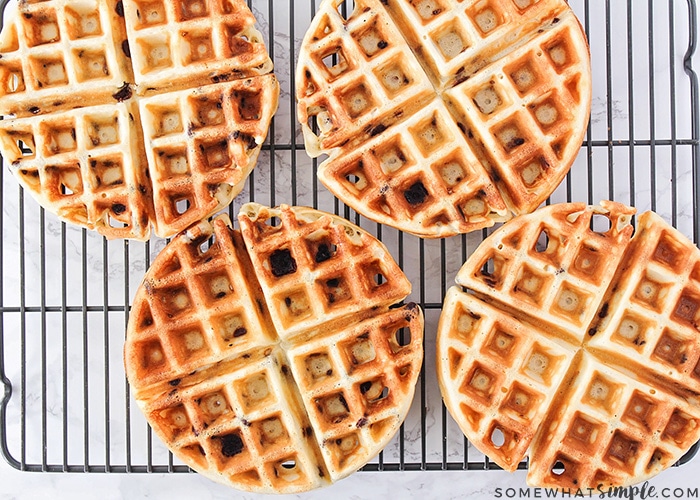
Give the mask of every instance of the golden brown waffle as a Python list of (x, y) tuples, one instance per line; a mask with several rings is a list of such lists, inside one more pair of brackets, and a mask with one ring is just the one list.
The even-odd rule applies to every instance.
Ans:
[(23, 187), (36, 197), (40, 204), (49, 209), (64, 220), (95, 229), (109, 237), (148, 239), (153, 214), (152, 187), (141, 131), (133, 118), (139, 116), (138, 108), (132, 100), (121, 103), (95, 106), (37, 117), (0, 121), (0, 147), (3, 157)]
[[(605, 488), (630, 485), (645, 480), (676, 462), (700, 437), (700, 411), (696, 402), (700, 381), (700, 345), (697, 328), (700, 311), (700, 249), (651, 211), (640, 215), (635, 236), (630, 222), (635, 209), (614, 202), (602, 202), (600, 207), (577, 203), (553, 205), (510, 221), (486, 239), (458, 272), (457, 283), (447, 294), (438, 329), (437, 350), (438, 377), (445, 404), (469, 440), (505, 470), (514, 470), (527, 454), (529, 458), (528, 484), (556, 488)], [(600, 220), (608, 219), (609, 229), (600, 231)]]
[(113, 95), (118, 93), (125, 83), (134, 81), (129, 60), (126, 28), (122, 18), (121, 0), (89, 0), (78, 2), (67, 0), (51, 0), (43, 2), (35, 1), (18, 2), (9, 6), (0, 38), (0, 109), (3, 115), (28, 116), (50, 113), (82, 106), (115, 102)]
[(191, 224), (227, 206), (240, 191), (255, 165), (273, 115), (277, 108), (279, 85), (273, 74), (152, 96), (139, 101), (145, 142), (151, 146), (146, 150), (153, 186), (155, 232), (160, 235), (177, 233)]
[(359, 318), (374, 306), (384, 307), (400, 301), (410, 294), (411, 284), (383, 245), (367, 232), (339, 217), (323, 216), (317, 210), (302, 208), (290, 209), (284, 206), (279, 209), (273, 209), (250, 203), (243, 206), (239, 215), (241, 229), (251, 260), (268, 303), (270, 316), (280, 336), (286, 339), (299, 333), (313, 331), (323, 325), (350, 317)]
[(329, 155), (318, 168), (318, 177), (340, 200), (371, 219), (423, 237), (443, 237), (487, 227), (512, 215), (531, 212), (548, 197), (566, 175), (580, 147), (590, 113), (591, 80), (588, 47), (579, 22), (564, 0), (455, 1), (363, 0), (355, 2), (355, 9), (344, 18), (342, 0), (326, 0), (321, 4), (303, 42), (297, 69), (298, 114), (310, 156)]
[[(175, 237), (155, 259), (133, 301), (125, 346), (125, 368), (135, 398), (155, 432), (180, 460), (209, 478), (244, 490), (273, 493), (297, 493), (335, 482), (360, 468), (387, 444), (407, 415), (422, 361), (423, 315), (415, 304), (396, 306), (411, 290), (404, 276), (393, 276), (371, 294), (342, 298), (352, 315), (330, 309), (312, 321), (306, 316), (303, 330), (300, 322), (285, 322), (280, 329), (275, 323), (283, 289), (277, 286), (271, 295), (267, 272), (255, 262), (263, 260), (276, 269), (282, 259), (274, 257), (273, 240), (279, 252), (294, 251), (296, 280), (303, 285), (316, 272), (325, 285), (341, 278), (325, 277), (323, 266), (336, 267), (340, 260), (347, 267), (381, 257), (383, 269), (400, 272), (382, 244), (345, 220), (313, 210), (283, 206), (274, 210), (248, 203), (238, 216), (244, 231), (233, 230), (227, 216), (200, 223)], [(340, 291), (308, 289), (310, 301), (328, 304), (332, 292), (340, 300)], [(307, 244), (325, 259), (311, 265), (299, 252)], [(268, 231), (267, 217), (277, 217), (279, 225)], [(365, 279), (348, 274), (347, 279)]]
[(42, 2), (21, 2), (10, 12), (0, 37), (0, 112), (7, 118), (0, 123), (0, 146), (2, 154), (19, 181), (44, 207), (66, 221), (97, 230), (109, 238), (148, 239), (152, 224), (158, 236), (169, 237), (230, 204), (254, 166), (278, 103), (279, 87), (260, 35), (254, 28), (254, 17), (243, 0), (166, 2), (129, 0), (116, 2), (51, 0)]
[(255, 28), (255, 18), (244, 1), (232, 0), (190, 0), (177, 2), (145, 0), (124, 1), (124, 12), (135, 81), (140, 94), (172, 88), (186, 88), (267, 74), (272, 71), (272, 64), (263, 41), (263, 36)]

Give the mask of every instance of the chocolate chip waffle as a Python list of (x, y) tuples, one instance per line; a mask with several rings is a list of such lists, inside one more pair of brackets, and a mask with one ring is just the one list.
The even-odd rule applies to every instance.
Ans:
[[(283, 206), (274, 210), (250, 203), (242, 207), (239, 218), (243, 231), (233, 230), (226, 215), (198, 224), (175, 237), (155, 259), (133, 301), (125, 346), (125, 365), (133, 396), (155, 432), (180, 460), (209, 478), (243, 490), (270, 493), (297, 493), (335, 482), (360, 468), (389, 442), (407, 414), (422, 361), (423, 315), (415, 304), (397, 305), (411, 290), (404, 275), (389, 275), (389, 271), (401, 272), (381, 244), (345, 220), (313, 210)], [(298, 311), (301, 292), (291, 287), (270, 287), (269, 280), (279, 279), (288, 286), (294, 278), (303, 289), (309, 304), (323, 304), (327, 311), (314, 309), (315, 322), (306, 314), (291, 322), (279, 311)], [(380, 258), (387, 280), (376, 286), (370, 274), (352, 275), (353, 266)], [(369, 282), (374, 293), (360, 294), (354, 283)], [(346, 276), (326, 276), (326, 270), (351, 268)], [(341, 283), (341, 279), (353, 279), (353, 288)], [(276, 278), (272, 270), (288, 272)]]
[(30, 116), (95, 104), (113, 103), (117, 99), (112, 97), (124, 87), (123, 95), (130, 91), (124, 84), (133, 81), (125, 25), (123, 21), (123, 2), (115, 0), (74, 2), (67, 0), (51, 0), (47, 2), (30, 1), (13, 3), (8, 6), (0, 39), (0, 109), (3, 115)]
[(564, 0), (453, 1), (360, 0), (346, 17), (342, 0), (323, 1), (303, 41), (297, 71), (298, 116), (304, 133), (307, 152), (312, 156), (329, 155), (318, 168), (318, 178), (343, 202), (370, 219), (424, 237), (442, 237), (469, 232), (535, 209), (548, 197), (566, 175), (581, 145), (590, 113), (591, 78), (588, 46), (577, 18)]
[(410, 293), (411, 284), (383, 245), (368, 233), (339, 217), (322, 216), (317, 210), (302, 208), (290, 209), (284, 206), (279, 209), (272, 209), (256, 204), (245, 204), (238, 215), (241, 229), (251, 260), (268, 303), (270, 316), (281, 337), (286, 339), (298, 333), (316, 330), (320, 325), (332, 323), (351, 316), (357, 318), (375, 306), (384, 307), (400, 301)]
[(253, 15), (242, 0), (189, 0), (181, 2), (145, 1), (53, 1), (14, 3), (0, 37), (0, 112), (6, 117), (0, 124), (0, 146), (2, 155), (19, 181), (41, 205), (65, 221), (96, 230), (110, 238), (148, 239), (152, 225), (157, 236), (169, 237), (230, 204), (254, 166), (278, 102), (279, 86), (259, 33), (255, 31)]
[(157, 91), (193, 87), (224, 81), (237, 80), (272, 72), (272, 64), (263, 41), (263, 36), (255, 28), (255, 18), (244, 1), (232, 0), (190, 0), (174, 2), (145, 0), (124, 2), (124, 11), (135, 83), (142, 94)]
[(556, 488), (606, 488), (631, 485), (649, 478), (676, 462), (700, 437), (699, 383), (700, 345), (697, 340), (700, 309), (700, 252), (689, 240), (651, 211), (638, 216), (635, 235), (630, 221), (635, 209), (617, 203), (602, 202), (600, 207), (577, 203), (552, 205), (508, 222), (485, 240), (459, 271), (456, 281), (459, 286), (448, 290), (438, 328), (437, 351), (438, 377), (445, 404), (469, 440), (505, 470), (514, 470), (527, 454), (529, 485)]

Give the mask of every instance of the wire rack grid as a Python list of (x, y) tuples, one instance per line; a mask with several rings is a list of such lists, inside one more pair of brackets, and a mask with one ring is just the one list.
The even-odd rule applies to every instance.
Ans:
[[(4, 389), (0, 406), (0, 449), (9, 465), (24, 471), (78, 472), (191, 472), (156, 439), (131, 398), (123, 370), (122, 349), (130, 303), (145, 271), (167, 241), (156, 239), (143, 243), (105, 240), (98, 235), (62, 223), (42, 209), (22, 191), (4, 166), (0, 170), (0, 282), (0, 380)], [(692, 65), (698, 39), (696, 0), (570, 0), (589, 38), (593, 66), (593, 95), (591, 121), (579, 155), (569, 174), (547, 202), (613, 200), (656, 211), (698, 244), (700, 233), (698, 166), (700, 162), (700, 131), (698, 79)], [(482, 470), (496, 467), (466, 440), (442, 404), (434, 368), (435, 334), (443, 297), (461, 264), (491, 231), (483, 231), (443, 240), (422, 240), (366, 220), (334, 198), (315, 180), (318, 161), (308, 158), (296, 119), (294, 95), (294, 66), (301, 41), (317, 7), (315, 0), (248, 0), (266, 40), (281, 86), (280, 105), (258, 164), (243, 192), (228, 209), (232, 217), (247, 200), (272, 205), (283, 203), (312, 206), (344, 216), (383, 240), (413, 283), (412, 299), (426, 311), (425, 360), (410, 414), (391, 443), (364, 470)], [(339, 6), (345, 16), (353, 11), (351, 2)]]

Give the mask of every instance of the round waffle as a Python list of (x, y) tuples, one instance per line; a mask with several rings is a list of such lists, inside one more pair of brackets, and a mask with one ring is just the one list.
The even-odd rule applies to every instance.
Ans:
[(99, 231), (108, 238), (148, 239), (152, 225), (157, 236), (169, 237), (230, 204), (254, 166), (278, 102), (279, 86), (260, 34), (254, 28), (255, 19), (243, 0), (185, 0), (171, 3), (161, 0), (89, 0), (83, 1), (51, 0), (13, 3), (0, 36), (0, 113), (6, 117), (0, 123), (0, 152), (20, 183), (42, 206), (66, 221)]
[(330, 484), (359, 469), (389, 442), (407, 415), (422, 362), (423, 315), (416, 304), (396, 305), (410, 293), (410, 284), (381, 242), (343, 219), (310, 209), (282, 206), (278, 210), (247, 203), (239, 214), (241, 231), (233, 230), (226, 215), (194, 226), (174, 238), (152, 264), (134, 298), (125, 345), (125, 366), (134, 397), (155, 432), (180, 460), (207, 477), (243, 490), (272, 493), (295, 493)]
[[(651, 211), (638, 216), (636, 233), (630, 224), (634, 209), (614, 202), (602, 202), (600, 207), (576, 203), (552, 205), (508, 222), (485, 240), (459, 271), (455, 286), (447, 293), (438, 329), (437, 348), (438, 377), (445, 405), (471, 443), (502, 467), (513, 471), (528, 454), (528, 483), (533, 486), (582, 489), (625, 486), (645, 480), (676, 462), (700, 437), (700, 343), (698, 335), (700, 320), (700, 249)], [(608, 230), (598, 229), (607, 222)]]
[(318, 178), (347, 205), (371, 219), (423, 237), (443, 237), (487, 227), (514, 214), (530, 213), (551, 194), (566, 174), (580, 148), (590, 113), (591, 79), (588, 46), (578, 20), (564, 0), (391, 0), (357, 0), (353, 11), (343, 16), (342, 0), (323, 1), (303, 41), (297, 68), (298, 115), (304, 134), (307, 152), (312, 156), (329, 155), (318, 168)]

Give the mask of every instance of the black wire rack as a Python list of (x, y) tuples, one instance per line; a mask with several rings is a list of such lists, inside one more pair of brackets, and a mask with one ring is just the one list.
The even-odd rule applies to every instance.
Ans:
[[(0, 172), (0, 234), (0, 380), (4, 389), (0, 406), (0, 446), (5, 460), (16, 469), (31, 471), (74, 472), (191, 472), (156, 439), (131, 398), (123, 370), (122, 351), (130, 302), (146, 270), (167, 241), (154, 239), (146, 243), (107, 241), (94, 233), (63, 224), (24, 194), (4, 165)], [(593, 74), (592, 118), (580, 154), (562, 185), (553, 194), (547, 203), (611, 199), (657, 212), (698, 244), (700, 237), (699, 189), (700, 135), (698, 79), (692, 65), (698, 37), (696, 0), (569, 0), (590, 38)], [(243, 192), (228, 210), (234, 216), (243, 202), (254, 201), (270, 205), (281, 203), (312, 206), (344, 216), (383, 240), (413, 283), (411, 299), (426, 311), (425, 360), (410, 413), (394, 440), (364, 470), (483, 470), (497, 467), (468, 443), (442, 404), (434, 369), (435, 337), (443, 296), (461, 265), (490, 230), (442, 240), (422, 240), (370, 222), (339, 202), (316, 181), (317, 160), (308, 158), (296, 119), (294, 95), (294, 64), (304, 34), (316, 10), (316, 1), (248, 0), (266, 40), (281, 86), (280, 106), (258, 164)], [(680, 462), (688, 461), (696, 451), (694, 447)], [(352, 4), (340, 7), (351, 13)]]

